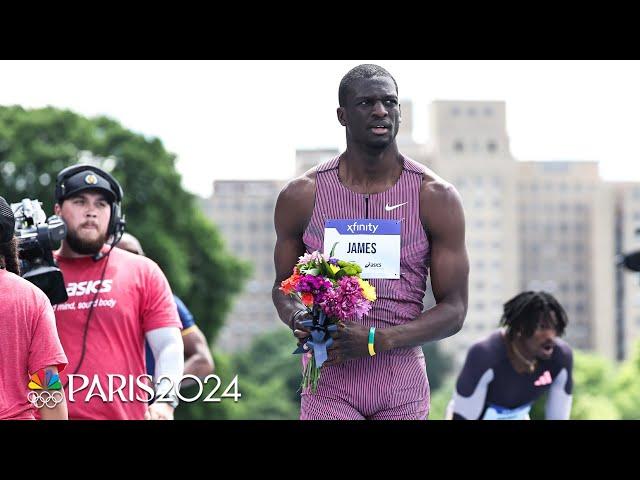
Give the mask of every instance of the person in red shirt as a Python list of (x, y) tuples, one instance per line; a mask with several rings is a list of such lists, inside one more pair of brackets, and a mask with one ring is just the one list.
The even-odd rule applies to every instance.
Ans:
[[(67, 394), (70, 419), (173, 419), (173, 411), (177, 403), (176, 388), (184, 372), (183, 347), (180, 331), (181, 325), (168, 281), (156, 263), (147, 258), (114, 248), (124, 232), (124, 219), (121, 212), (122, 190), (116, 179), (105, 171), (91, 165), (81, 164), (64, 169), (57, 175), (55, 214), (61, 217), (67, 225), (67, 236), (54, 256), (64, 276), (68, 300), (54, 307), (60, 339), (69, 359), (68, 374), (61, 375)], [(144, 346), (145, 338), (151, 347), (157, 360), (154, 379), (155, 402), (148, 406), (153, 391), (146, 381)]]
[[(68, 419), (67, 407), (63, 392), (54, 386), (49, 390), (49, 386), (55, 384), (55, 376), (67, 366), (67, 359), (61, 345), (56, 329), (53, 310), (47, 296), (33, 284), (21, 278), (14, 229), (15, 222), (12, 210), (4, 198), (0, 197), (0, 419), (22, 420), (34, 419), (37, 408), (39, 419)], [(39, 382), (42, 388), (30, 390), (30, 377), (35, 374), (54, 381), (50, 382)], [(47, 402), (42, 401), (31, 403), (29, 400), (31, 395), (53, 398)]]

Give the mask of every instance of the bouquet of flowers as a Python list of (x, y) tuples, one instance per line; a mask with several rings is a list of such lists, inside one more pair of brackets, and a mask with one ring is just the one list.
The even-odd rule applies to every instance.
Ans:
[(360, 319), (370, 311), (372, 304), (376, 299), (375, 288), (360, 276), (362, 268), (355, 263), (333, 258), (333, 248), (329, 256), (316, 251), (302, 255), (293, 269), (293, 274), (281, 283), (280, 290), (285, 294), (297, 298), (304, 304), (312, 318), (300, 322), (311, 331), (311, 335), (302, 346), (297, 349), (293, 354), (309, 352), (313, 353), (305, 368), (301, 385), (303, 389), (310, 386), (312, 393), (316, 392), (320, 374), (320, 369), (327, 358), (327, 349), (334, 342), (329, 333), (335, 332), (342, 320), (354, 317)]

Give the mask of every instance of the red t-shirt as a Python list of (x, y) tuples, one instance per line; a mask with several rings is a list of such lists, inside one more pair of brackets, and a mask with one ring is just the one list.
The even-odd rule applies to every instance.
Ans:
[(56, 328), (53, 310), (48, 298), (38, 287), (16, 275), (0, 268), (0, 419), (33, 419), (37, 410), (27, 400), (30, 375), (48, 366), (57, 366), (59, 371), (63, 370), (68, 362), (61, 345)]
[[(138, 377), (146, 373), (144, 342), (146, 332), (163, 327), (182, 327), (166, 276), (152, 260), (115, 247), (108, 256), (96, 261), (91, 257), (72, 258), (60, 257), (57, 251), (55, 257), (63, 274), (69, 298), (65, 303), (54, 306), (58, 330), (62, 344), (69, 359), (69, 365), (61, 379), (64, 386), (70, 419), (143, 419), (146, 411), (148, 394), (137, 383)], [(85, 355), (79, 370), (78, 365), (81, 357), (84, 331), (91, 304), (98, 290), (87, 333)], [(88, 381), (86, 388), (81, 389), (85, 381), (82, 377), (74, 377), (73, 387), (76, 391), (72, 397), (66, 374), (85, 375)], [(104, 277), (100, 283), (103, 267), (108, 262)]]

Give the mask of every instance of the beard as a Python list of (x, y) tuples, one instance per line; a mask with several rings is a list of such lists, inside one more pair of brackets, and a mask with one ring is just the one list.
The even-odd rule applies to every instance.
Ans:
[(77, 234), (77, 230), (68, 230), (65, 240), (71, 249), (76, 253), (84, 255), (97, 254), (105, 243), (107, 239), (106, 233), (101, 233), (95, 240), (82, 239)]

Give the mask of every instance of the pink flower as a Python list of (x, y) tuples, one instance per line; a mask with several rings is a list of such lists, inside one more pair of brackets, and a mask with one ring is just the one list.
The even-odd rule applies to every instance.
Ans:
[(319, 302), (324, 311), (328, 316), (342, 320), (349, 318), (355, 317), (359, 319), (368, 314), (371, 308), (371, 302), (364, 298), (357, 277), (343, 277), (338, 282), (337, 288), (329, 291), (325, 294), (323, 301)]

